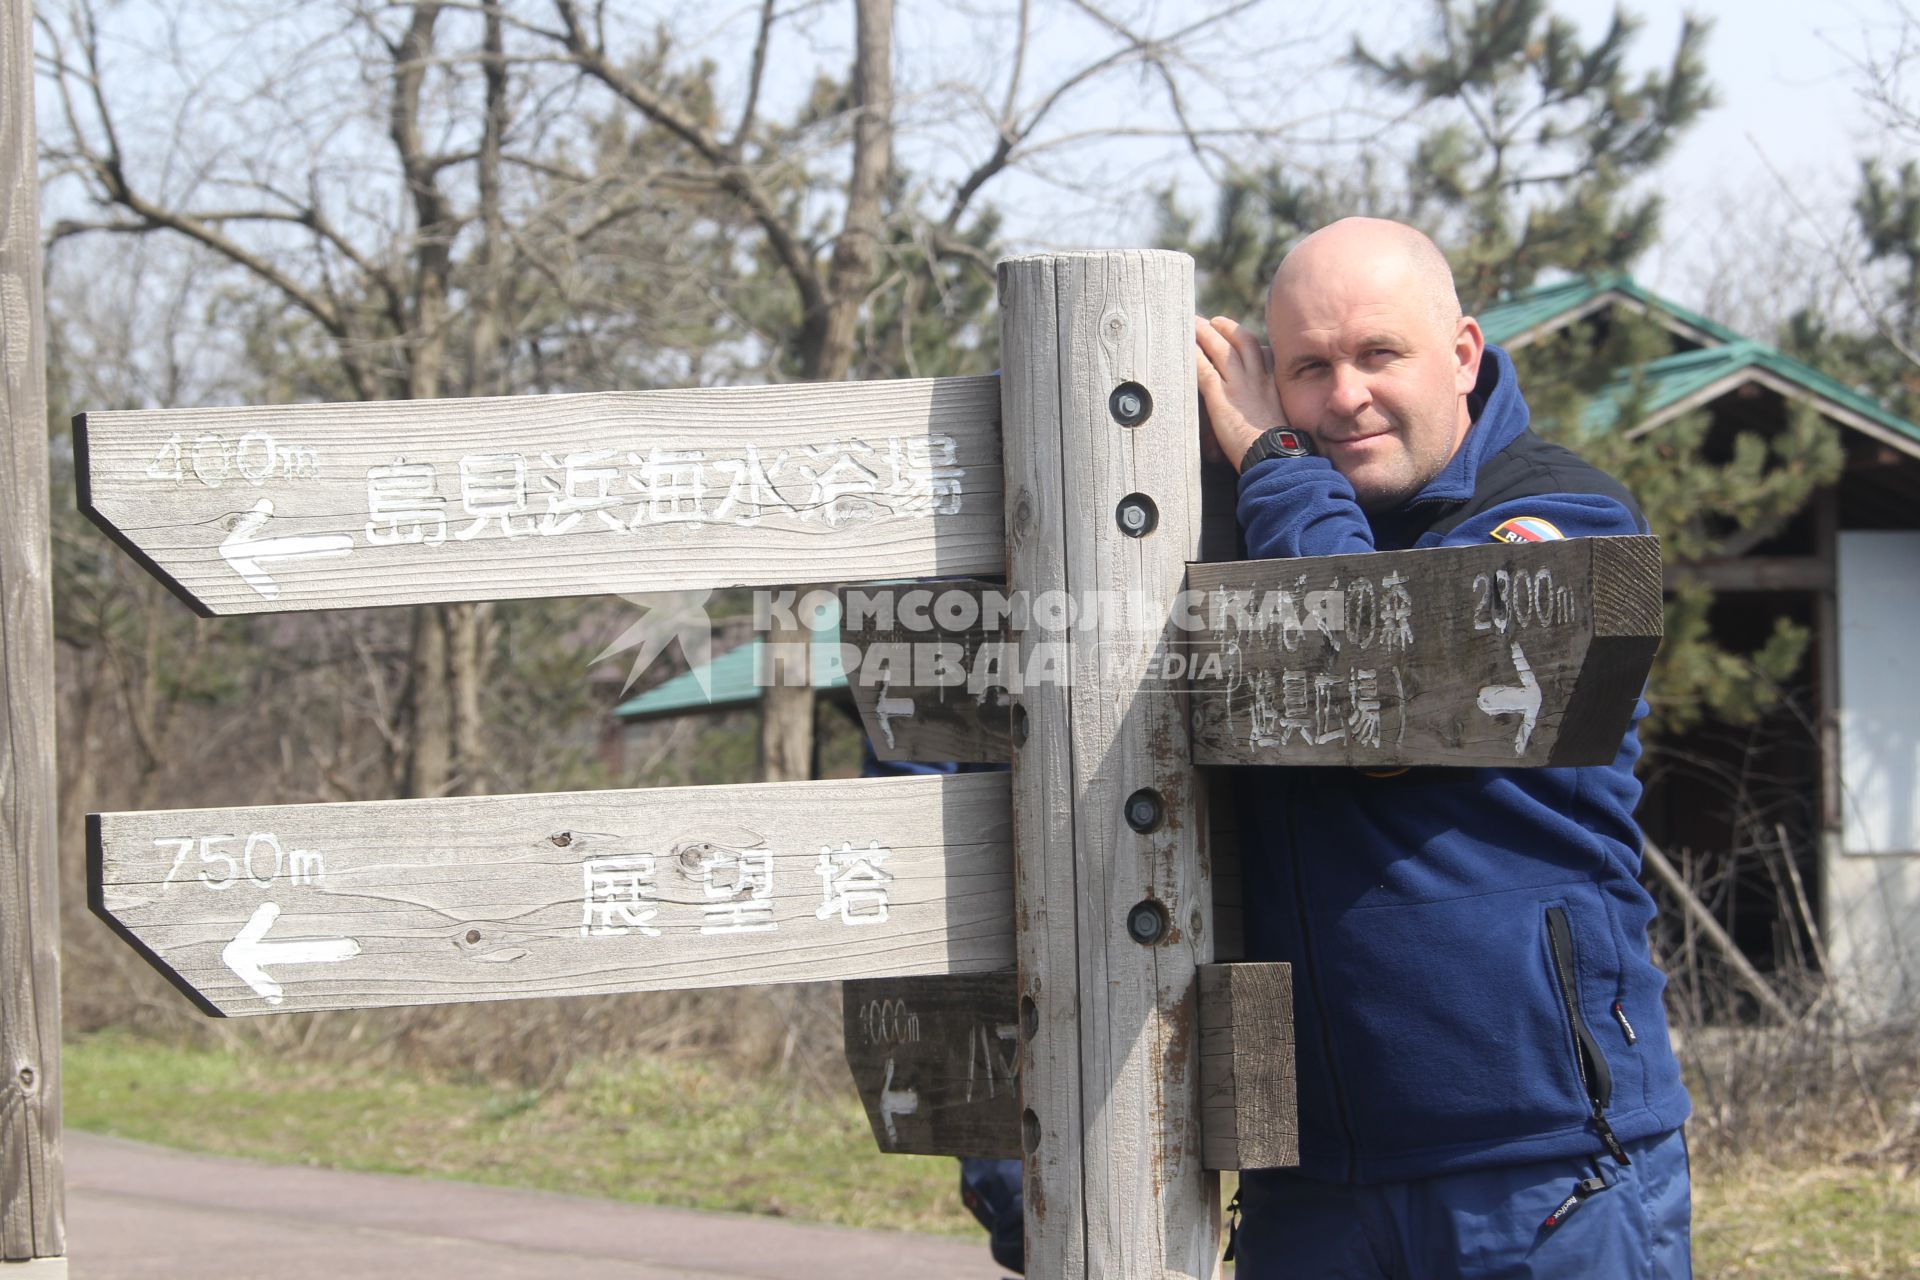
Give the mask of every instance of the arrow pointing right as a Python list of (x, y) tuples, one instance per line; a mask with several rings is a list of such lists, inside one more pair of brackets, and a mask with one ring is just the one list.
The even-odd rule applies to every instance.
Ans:
[(351, 534), (332, 534), (254, 538), (273, 515), (272, 499), (261, 498), (248, 513), (237, 520), (232, 530), (219, 546), (220, 554), (235, 571), (265, 599), (275, 599), (281, 588), (257, 563), (267, 559), (319, 558), (350, 554), (352, 547)]
[(1479, 691), (1477, 705), (1484, 712), (1495, 717), (1514, 714), (1521, 715), (1521, 723), (1516, 734), (1515, 755), (1524, 755), (1536, 722), (1542, 699), (1541, 691), (1529, 663), (1517, 642), (1511, 642), (1511, 654), (1521, 682), (1518, 686), (1485, 686)]

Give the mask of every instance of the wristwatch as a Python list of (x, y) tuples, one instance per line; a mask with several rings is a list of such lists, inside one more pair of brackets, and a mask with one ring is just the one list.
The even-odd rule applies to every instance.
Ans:
[(1260, 435), (1243, 455), (1239, 469), (1243, 472), (1252, 465), (1270, 458), (1286, 458), (1318, 456), (1310, 436), (1289, 427), (1281, 426), (1269, 429)]

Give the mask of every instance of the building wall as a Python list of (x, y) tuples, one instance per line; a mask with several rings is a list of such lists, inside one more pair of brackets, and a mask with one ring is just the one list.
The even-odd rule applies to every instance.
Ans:
[(1826, 929), (1832, 967), (1862, 1013), (1877, 1017), (1920, 1012), (1920, 660), (1920, 531), (1840, 532), (1837, 542), (1840, 762), (1840, 824), (1825, 840)]

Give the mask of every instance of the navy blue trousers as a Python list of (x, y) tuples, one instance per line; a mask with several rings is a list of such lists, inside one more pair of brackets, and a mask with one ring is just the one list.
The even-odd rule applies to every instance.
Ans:
[[(1683, 1280), (1691, 1276), (1689, 1167), (1683, 1134), (1677, 1130), (1625, 1145), (1631, 1164), (1623, 1168), (1610, 1158), (1555, 1160), (1369, 1186), (1322, 1183), (1275, 1170), (1243, 1173), (1236, 1261), (1238, 1280)], [(1590, 1190), (1553, 1226), (1545, 1225), (1581, 1183), (1597, 1176), (1605, 1188)]]

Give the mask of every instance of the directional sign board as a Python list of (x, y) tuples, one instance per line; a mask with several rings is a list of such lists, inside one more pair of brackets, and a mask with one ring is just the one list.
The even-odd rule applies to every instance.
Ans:
[(203, 615), (999, 572), (1005, 562), (998, 379), (972, 378), (480, 399), (84, 413), (74, 422), (81, 502), (89, 517)]
[(988, 763), (1010, 760), (1010, 715), (1014, 699), (1006, 678), (991, 667), (996, 658), (1004, 667), (1007, 647), (999, 605), (1011, 599), (1005, 587), (973, 579), (920, 584), (851, 586), (840, 590), (841, 640), (860, 654), (857, 669), (849, 671), (849, 685), (876, 757), (882, 761)]
[(1662, 576), (1656, 538), (1620, 537), (1191, 566), (1187, 585), (1203, 595), (1208, 626), (1180, 654), (1191, 700), (1193, 759), (1201, 764), (1559, 766), (1610, 763), (1618, 751), (1662, 633)]
[[(887, 1153), (1016, 1158), (1022, 1154), (1020, 1075), (1022, 1035), (1016, 974), (1007, 972), (849, 981), (843, 987), (844, 1051), (880, 1150)], [(1205, 964), (1198, 969), (1201, 1139), (1207, 1168), (1289, 1167), (1297, 1162), (1297, 1122), (1290, 966), (1283, 964)]]
[[(1167, 637), (1150, 664), (1148, 693), (1189, 699), (1193, 761), (1200, 764), (1562, 766), (1611, 762), (1640, 695), (1662, 630), (1662, 576), (1656, 538), (1621, 537), (1192, 565), (1174, 615), (1139, 620)], [(984, 582), (849, 587), (841, 592), (847, 680), (881, 759), (989, 761), (1009, 759), (1008, 708), (1028, 681), (1083, 671), (1054, 664), (1022, 670), (1013, 631), (1046, 625), (1060, 642), (1073, 639), (1073, 610), (1120, 607), (1114, 600), (1034, 602)], [(1097, 650), (1076, 661), (1103, 662)]]
[(89, 816), (91, 906), (208, 1013), (230, 1015), (1002, 969), (1014, 963), (1009, 780), (995, 774), (102, 814)]
[(860, 980), (843, 984), (844, 1051), (880, 1150), (891, 1153), (1017, 1158), (1021, 1153), (1018, 1081), (1020, 1060), (1016, 975), (1010, 971), (949, 977)]

